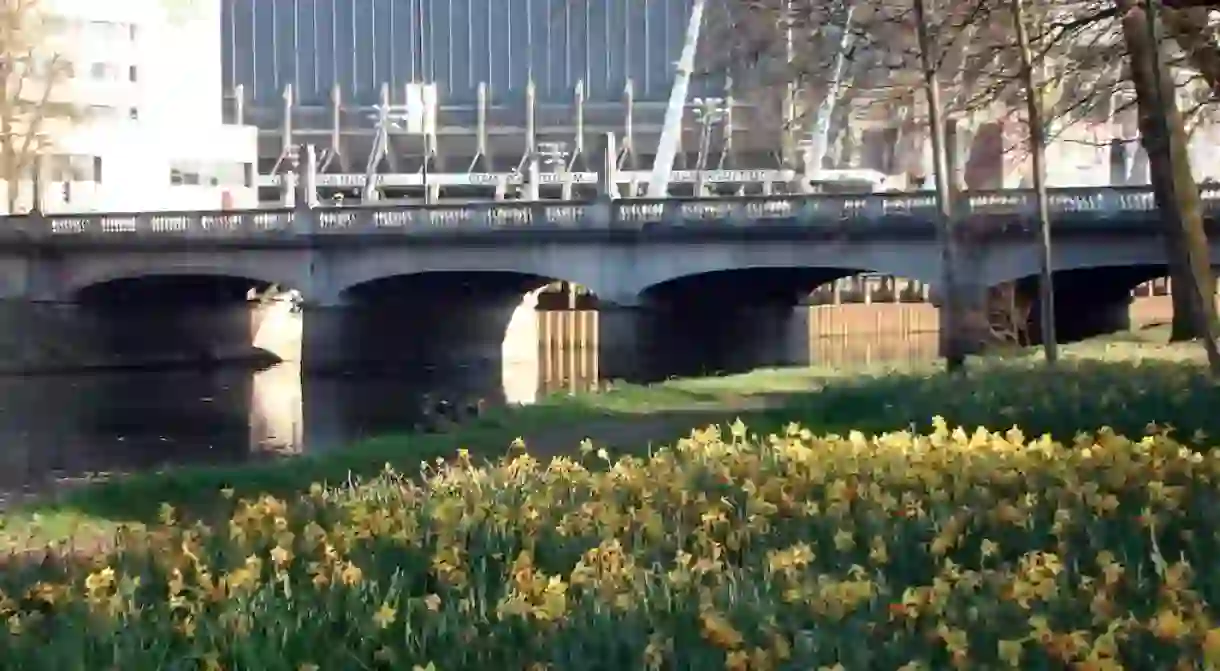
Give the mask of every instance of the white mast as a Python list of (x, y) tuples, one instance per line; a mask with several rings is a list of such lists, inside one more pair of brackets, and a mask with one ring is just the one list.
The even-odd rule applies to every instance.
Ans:
[(841, 91), (846, 68), (846, 58), (851, 48), (855, 36), (851, 28), (851, 21), (855, 8), (853, 4), (848, 10), (837, 54), (833, 78), (816, 115), (814, 128), (805, 152), (805, 174), (814, 179), (821, 173), (825, 157), (828, 151), (830, 125), (832, 116)]
[(694, 0), (693, 6), (680, 59), (677, 65), (676, 75), (667, 108), (662, 131), (648, 187), (648, 198), (662, 198), (667, 196), (669, 181), (681, 135), (681, 129), (690, 81), (693, 71), (697, 45), (702, 25), (702, 19), (706, 0)]

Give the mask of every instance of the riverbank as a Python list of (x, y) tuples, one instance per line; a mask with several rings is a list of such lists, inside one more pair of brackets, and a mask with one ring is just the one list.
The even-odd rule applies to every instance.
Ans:
[[(399, 462), (370, 468), (358, 486), (339, 481), (246, 498), (253, 470), (201, 507), (159, 509), (162, 522), (121, 534), (106, 561), (24, 561), (0, 572), (1, 657), (20, 668), (264, 668), (271, 660), (284, 669), (377, 668), (580, 668), (594, 658), (597, 668), (1101, 668), (1118, 660), (1134, 668), (1170, 668), (1186, 659), (1220, 665), (1220, 630), (1211, 619), (1220, 583), (1205, 567), (1215, 551), (1220, 450), (1200, 450), (1216, 427), (1217, 386), (1200, 368), (1196, 345), (1163, 346), (1142, 335), (1066, 347), (1064, 361), (1052, 371), (1030, 354), (973, 362), (970, 374), (951, 378), (928, 367), (884, 371), (763, 371), (731, 378), (676, 381), (645, 389), (628, 387), (493, 418), (445, 437), (471, 450), (430, 469), (427, 483), (414, 477), (411, 459), (425, 456), (418, 437), (385, 437), (377, 443), (398, 448)], [(558, 449), (555, 461), (509, 457), (478, 465), (478, 457), (503, 452), (503, 443), (481, 443), (474, 430), (517, 430), (537, 453)], [(667, 416), (676, 423), (651, 427), (660, 436), (689, 435), (671, 447), (645, 450), (647, 432), (621, 433)], [(78, 506), (96, 505), (103, 486), (74, 496)], [(356, 445), (345, 457), (369, 460), (377, 444)], [(130, 479), (112, 491), (129, 497), (170, 492), (133, 490)], [(689, 432), (714, 417), (747, 419)], [(626, 440), (625, 448), (601, 452), (602, 441)], [(206, 485), (199, 470), (180, 485)], [(574, 445), (571, 435), (590, 435), (593, 444)]]
[(966, 378), (946, 378), (934, 363), (863, 367), (850, 370), (804, 369), (761, 370), (738, 376), (672, 381), (652, 386), (618, 385), (600, 393), (549, 397), (535, 406), (494, 411), (448, 433), (431, 435), (385, 435), (337, 452), (231, 467), (188, 467), (73, 486), (49, 500), (11, 510), (1, 518), (0, 550), (68, 540), (91, 545), (109, 537), (120, 523), (154, 523), (162, 502), (205, 517), (226, 490), (239, 497), (267, 493), (286, 497), (305, 490), (314, 482), (341, 483), (377, 474), (387, 465), (402, 473), (417, 473), (421, 463), (451, 456), (466, 448), (476, 459), (502, 456), (518, 438), (538, 458), (574, 453), (585, 438), (615, 454), (640, 453), (688, 434), (691, 429), (741, 419), (762, 435), (796, 421), (815, 431), (881, 432), (911, 426), (927, 429), (934, 415), (965, 426), (1007, 427), (1015, 424), (1032, 433), (1050, 432), (1069, 441), (1076, 432), (1097, 430), (1099, 421), (1128, 434), (1138, 434), (1151, 422), (1172, 426), (1187, 439), (1197, 431), (1220, 436), (1220, 421), (1212, 410), (1220, 401), (1216, 387), (1200, 374), (1197, 345), (1162, 345), (1163, 331), (1156, 330), (1068, 346), (1063, 365), (1047, 372), (1034, 351), (1003, 359), (973, 360)]

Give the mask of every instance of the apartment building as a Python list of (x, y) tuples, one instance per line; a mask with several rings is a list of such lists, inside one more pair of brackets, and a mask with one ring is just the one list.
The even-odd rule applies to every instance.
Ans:
[[(240, 208), (256, 205), (255, 175), (257, 129), (225, 124), (222, 118), (220, 0), (40, 0), (38, 44), (40, 64), (28, 74), (20, 95), (33, 100), (49, 91), (48, 103), (70, 111), (71, 117), (57, 115), (45, 117), (37, 134), (45, 147), (37, 161), (39, 178), (31, 164), (16, 180), (18, 211), (34, 206), (34, 184), (41, 185), (43, 211), (113, 211)], [(53, 72), (46, 66), (54, 59), (57, 65)], [(0, 199), (6, 208), (9, 198)]]

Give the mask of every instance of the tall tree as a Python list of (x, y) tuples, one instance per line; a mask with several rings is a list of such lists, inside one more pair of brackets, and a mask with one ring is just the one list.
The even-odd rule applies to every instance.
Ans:
[[(1116, 0), (1123, 13), (1122, 27), (1138, 102), (1142, 141), (1149, 158), (1154, 192), (1158, 207), (1164, 215), (1167, 250), (1175, 293), (1181, 296), (1175, 303), (1175, 327), (1181, 321), (1176, 313), (1185, 312), (1189, 321), (1175, 329), (1177, 337), (1199, 337), (1204, 345), (1213, 374), (1220, 375), (1220, 355), (1216, 348), (1215, 278), (1210, 265), (1210, 251), (1203, 222), (1200, 196), (1188, 156), (1185, 125), (1177, 104), (1176, 87), (1172, 75), (1163, 65), (1154, 20), (1148, 11), (1133, 0)], [(1181, 332), (1188, 323), (1190, 332)]]
[(39, 167), (40, 159), (52, 145), (55, 133), (76, 117), (74, 106), (56, 95), (58, 88), (72, 75), (70, 62), (54, 50), (51, 41), (55, 27), (45, 11), (44, 0), (0, 0), (0, 76), (5, 92), (0, 101), (0, 179), (7, 183), (7, 212), (15, 212), (21, 195), (20, 181), (33, 178)]
[[(1043, 86), (1054, 91), (1047, 121), (1061, 133), (1070, 132), (1078, 119), (1115, 112), (1113, 99), (1129, 92), (1139, 112), (1141, 137), (1155, 178), (1158, 205), (1165, 214), (1169, 268), (1175, 284), (1174, 338), (1203, 338), (1213, 359), (1214, 290), (1199, 200), (1186, 147), (1186, 111), (1175, 108), (1175, 76), (1189, 69), (1205, 82), (1214, 99), (1220, 98), (1220, 40), (1210, 19), (1220, 0), (1163, 0), (1166, 29), (1178, 48), (1165, 54), (1163, 78), (1167, 89), (1162, 96), (1154, 87), (1149, 58), (1161, 45), (1139, 37), (1130, 22), (1143, 16), (1141, 0), (1046, 0), (1029, 7), (1035, 27), (1030, 36), (1034, 58), (1044, 66)], [(1011, 0), (970, 0), (940, 4), (928, 17), (946, 75), (956, 73), (947, 96), (949, 117), (996, 106), (1012, 107), (1019, 89), (1015, 41), (1008, 15)], [(865, 91), (852, 92), (857, 100), (871, 98), (884, 106), (896, 98), (909, 97), (916, 73), (910, 1), (860, 0), (865, 6), (854, 23), (860, 34), (855, 84)], [(766, 43), (771, 34), (755, 26), (773, 24), (775, 16), (785, 16), (799, 43), (822, 44), (824, 26), (844, 0), (738, 0), (730, 3), (738, 16), (734, 32), (720, 42), (734, 45), (732, 60), (774, 61), (775, 45)], [(829, 69), (823, 50), (804, 50), (788, 75), (814, 81)], [(1155, 132), (1157, 118), (1167, 123), (1169, 132)], [(753, 17), (753, 26), (739, 17)], [(1126, 61), (1128, 68), (1114, 67)]]

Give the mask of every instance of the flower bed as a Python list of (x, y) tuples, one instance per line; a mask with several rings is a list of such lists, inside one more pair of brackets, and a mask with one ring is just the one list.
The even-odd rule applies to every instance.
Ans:
[(939, 418), (930, 434), (815, 436), (795, 425), (778, 437), (750, 438), (742, 425), (704, 430), (649, 457), (615, 460), (585, 444), (579, 457), (542, 464), (524, 455), (479, 468), (467, 459), (428, 470), (426, 480), (387, 473), (365, 484), (333, 489), (318, 487), (297, 499), (231, 500), (231, 519), (212, 525), (178, 523), (167, 508), (164, 526), (123, 535), (119, 551), (88, 566), (34, 565), (2, 575), (0, 607), (10, 634), (0, 636), (3, 668), (164, 669), (575, 669), (1176, 669), (1220, 664), (1220, 629), (1211, 612), (1220, 601), (1220, 577), (1207, 567), (1220, 553), (1220, 452), (1191, 451), (1160, 432), (1133, 441), (1104, 430), (1066, 445), (1007, 432), (950, 430)]

